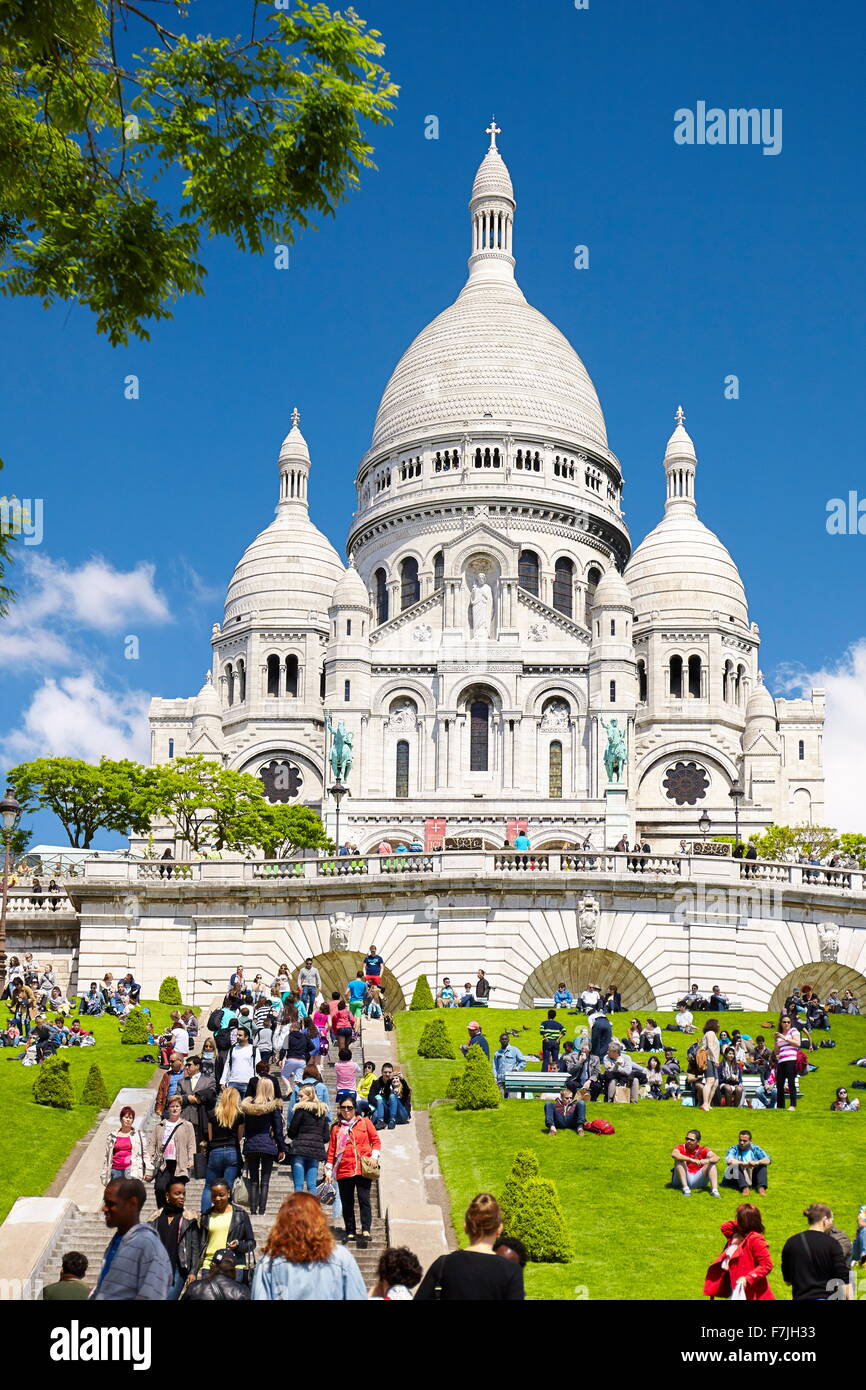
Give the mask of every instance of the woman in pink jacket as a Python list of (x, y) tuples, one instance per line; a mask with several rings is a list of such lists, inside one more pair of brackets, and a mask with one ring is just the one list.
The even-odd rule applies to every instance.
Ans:
[(775, 1296), (768, 1285), (768, 1276), (773, 1266), (765, 1236), (761, 1214), (758, 1208), (746, 1202), (737, 1207), (736, 1220), (723, 1223), (720, 1229), (727, 1243), (721, 1255), (708, 1269), (703, 1293), (711, 1299), (731, 1298), (737, 1288), (747, 1301), (774, 1300)]

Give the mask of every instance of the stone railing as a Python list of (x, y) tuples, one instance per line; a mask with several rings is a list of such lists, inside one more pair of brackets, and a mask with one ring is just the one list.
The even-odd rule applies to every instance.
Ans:
[[(448, 875), (501, 880), (530, 875), (549, 879), (574, 876), (598, 879), (633, 879), (725, 883), (760, 882), (805, 889), (812, 893), (839, 893), (856, 897), (866, 895), (866, 871), (687, 854), (660, 854), (606, 850), (508, 850), (461, 850), (382, 855), (375, 854), (268, 861), (239, 860), (165, 861), (85, 861), (83, 881), (76, 880), (76, 898), (87, 893), (86, 885), (125, 885), (150, 882), (168, 885), (178, 881), (226, 886), (273, 882), (300, 884), (327, 878), (421, 876)], [(51, 915), (51, 908), (34, 909), (34, 914)]]
[(7, 920), (21, 919), (49, 921), (55, 919), (60, 920), (75, 916), (75, 910), (65, 891), (50, 893), (45, 889), (36, 892), (31, 888), (16, 888), (8, 890)]

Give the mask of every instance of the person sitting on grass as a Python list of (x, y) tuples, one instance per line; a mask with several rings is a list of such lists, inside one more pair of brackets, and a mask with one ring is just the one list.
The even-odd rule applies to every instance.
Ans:
[(767, 1167), (771, 1161), (770, 1156), (759, 1146), (753, 1143), (751, 1130), (744, 1129), (740, 1132), (737, 1144), (731, 1146), (726, 1153), (725, 1162), (731, 1171), (729, 1176), (724, 1180), (734, 1183), (739, 1189), (742, 1196), (747, 1198), (750, 1194), (752, 1187), (756, 1188), (759, 1195), (765, 1195), (768, 1185)]
[(675, 1016), (675, 1024), (668, 1026), (671, 1031), (680, 1031), (689, 1034), (696, 1032), (692, 1013), (685, 1002), (681, 1003)]
[(562, 1087), (558, 1100), (545, 1102), (544, 1110), (545, 1124), (549, 1136), (555, 1137), (558, 1129), (574, 1129), (578, 1135), (583, 1135), (586, 1118), (586, 1106), (584, 1100), (578, 1100), (567, 1087)]
[(465, 1008), (474, 1006), (476, 1002), (471, 983), (467, 981), (464, 985), (464, 990), (459, 1000), (458, 1007)]
[(675, 1050), (670, 1047), (664, 1047), (664, 1053), (665, 1059), (661, 1066), (661, 1071), (666, 1080), (667, 1092), (674, 1098), (678, 1098), (680, 1094), (680, 1086), (681, 1066)]
[(588, 1095), (591, 1100), (596, 1100), (604, 1087), (600, 1074), (600, 1059), (591, 1052), (589, 1040), (585, 1039), (577, 1049), (569, 1042), (565, 1043), (566, 1052), (560, 1063), (561, 1069), (568, 1073), (569, 1079), (566, 1084), (572, 1095), (581, 1092), (583, 1100)]
[(856, 1098), (849, 1098), (849, 1093), (845, 1087), (839, 1087), (836, 1092), (835, 1099), (830, 1106), (831, 1111), (859, 1111), (860, 1107), (860, 1101)]
[(570, 1007), (573, 1003), (573, 995), (564, 982), (560, 982), (553, 996), (554, 1005), (558, 1007)]
[(639, 1019), (633, 1018), (630, 1023), (621, 1044), (627, 1052), (636, 1052), (641, 1050), (642, 1027)]
[(449, 977), (444, 977), (441, 988), (436, 997), (435, 1004), (436, 1008), (452, 1008), (457, 1007), (457, 998), (456, 991), (451, 984)]
[(638, 1050), (642, 1052), (648, 1052), (661, 1051), (663, 1046), (660, 1026), (654, 1018), (648, 1017), (641, 1030)]
[(663, 1072), (659, 1059), (655, 1056), (651, 1056), (648, 1061), (646, 1069), (647, 1080), (646, 1085), (646, 1092), (647, 1098), (657, 1100), (665, 1100), (673, 1098), (668, 1083), (668, 1079)]
[(711, 1196), (721, 1198), (718, 1182), (718, 1168), (719, 1156), (701, 1143), (701, 1131), (692, 1128), (687, 1134), (684, 1141), (672, 1150), (674, 1165), (672, 1176), (672, 1187), (681, 1190), (684, 1196), (691, 1195), (692, 1190), (710, 1187)]
[(392, 1063), (382, 1063), (380, 1075), (372, 1084), (369, 1093), (369, 1104), (373, 1111), (373, 1121), (377, 1131), (386, 1128), (393, 1130), (397, 1124), (408, 1124), (411, 1112), (411, 1092), (409, 1087), (395, 1071)]
[(632, 1061), (630, 1057), (623, 1055), (620, 1044), (612, 1042), (603, 1061), (604, 1069), (605, 1098), (607, 1102), (614, 1102), (617, 1085), (629, 1086), (631, 1103), (638, 1103), (640, 1084), (646, 1080), (646, 1072)]

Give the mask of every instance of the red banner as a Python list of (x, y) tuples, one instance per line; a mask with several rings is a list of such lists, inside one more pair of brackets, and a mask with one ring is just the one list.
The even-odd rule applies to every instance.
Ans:
[(527, 833), (528, 829), (528, 819), (512, 819), (507, 822), (506, 829), (506, 840), (508, 844), (513, 845), (518, 834)]
[(446, 819), (431, 818), (426, 820), (424, 828), (425, 852), (430, 853), (443, 849), (446, 832)]

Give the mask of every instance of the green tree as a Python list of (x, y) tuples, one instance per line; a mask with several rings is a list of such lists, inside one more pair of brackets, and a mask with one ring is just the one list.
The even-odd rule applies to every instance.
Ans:
[(98, 1064), (94, 1063), (90, 1068), (82, 1091), (81, 1104), (95, 1105), (100, 1109), (108, 1108), (110, 1102), (103, 1075)]
[(173, 976), (169, 976), (164, 978), (159, 989), (158, 998), (160, 1003), (172, 1006), (181, 1005), (183, 1001), (177, 978)]
[(98, 329), (115, 344), (148, 337), (147, 322), (171, 316), (169, 306), (185, 293), (201, 293), (206, 272), (199, 259), (202, 240), (227, 235), (240, 250), (256, 252), (294, 241), (297, 232), (334, 211), (359, 186), (362, 169), (374, 166), (365, 128), (387, 122), (398, 90), (378, 62), (384, 46), (352, 9), (332, 13), (325, 5), (296, 0), (291, 13), (264, 0), (249, 0), (238, 20), (242, 35), (194, 33), (211, 19), (210, 8), (181, 0), (2, 0), (0, 20), (0, 282), (8, 294), (34, 296), (47, 306), (59, 299), (76, 300), (94, 312)]
[(218, 799), (215, 787), (215, 778), (221, 769), (201, 756), (176, 758), (171, 764), (161, 765), (154, 770), (154, 809), (168, 820), (178, 838), (186, 842), (192, 851), (197, 852), (213, 841), (213, 831), (209, 821), (209, 815), (212, 802)]
[(64, 828), (71, 846), (88, 849), (97, 830), (102, 829), (126, 835), (147, 832), (153, 807), (153, 771), (128, 760), (113, 760), (103, 757), (97, 765), (66, 757), (48, 757), (21, 764), (9, 771), (8, 778), (25, 810), (49, 809), (57, 816)]
[(784, 826), (770, 825), (762, 835), (751, 837), (761, 858), (792, 862), (802, 854), (815, 854), (822, 859), (832, 852), (838, 845), (836, 829), (812, 825)]
[(260, 803), (241, 812), (229, 827), (226, 842), (229, 848), (242, 849), (254, 846), (261, 848), (268, 859), (289, 859), (301, 849), (319, 849), (332, 853), (336, 847), (326, 833), (320, 817), (311, 808), (300, 805), (269, 804), (262, 791)]
[(507, 1234), (521, 1240), (526, 1247), (529, 1259), (535, 1262), (550, 1262), (569, 1261), (573, 1252), (566, 1231), (565, 1221), (556, 1186), (552, 1181), (534, 1176), (527, 1181), (507, 1224)]
[(410, 1010), (419, 1011), (432, 1010), (436, 1005), (426, 975), (420, 975), (417, 980), (410, 1005)]
[(417, 1054), (422, 1057), (430, 1059), (454, 1059), (457, 1055), (454, 1045), (448, 1031), (444, 1018), (437, 1017), (425, 1025), (418, 1043)]
[(72, 1084), (69, 1072), (69, 1063), (66, 1058), (54, 1057), (46, 1060), (38, 1067), (32, 1090), (33, 1097), (37, 1104), (65, 1110), (73, 1110), (75, 1102)]
[(844, 855), (854, 857), (861, 868), (866, 868), (866, 835), (846, 832), (839, 835), (838, 847)]
[(457, 1110), (472, 1110), (493, 1109), (499, 1106), (501, 1098), (500, 1091), (494, 1078), (490, 1062), (479, 1045), (470, 1045), (467, 1052), (463, 1081), (457, 1099)]

